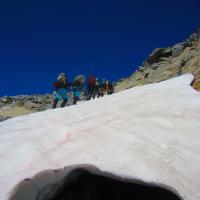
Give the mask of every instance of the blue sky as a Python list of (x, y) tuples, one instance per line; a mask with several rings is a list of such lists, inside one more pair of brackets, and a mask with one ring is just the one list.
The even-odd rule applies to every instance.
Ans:
[(65, 72), (71, 81), (77, 74), (94, 74), (100, 78), (104, 78), (114, 80), (129, 76), (144, 60), (155, 47), (164, 47), (172, 45), (183, 40), (200, 27), (200, 0), (194, 0), (187, 1), (171, 0), (166, 1), (156, 0), (147, 1), (143, 0), (56, 0), (23, 0), (9, 0), (0, 2), (0, 70), (0, 96), (8, 95), (45, 93), (52, 92), (53, 88), (52, 85), (59, 72)]

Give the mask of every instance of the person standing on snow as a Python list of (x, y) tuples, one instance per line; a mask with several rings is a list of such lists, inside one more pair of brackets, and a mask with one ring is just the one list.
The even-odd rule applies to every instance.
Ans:
[(108, 80), (103, 79), (101, 87), (101, 95), (102, 97), (107, 94), (108, 94), (108, 84), (109, 84)]
[(94, 75), (91, 75), (88, 80), (87, 87), (88, 85), (88, 95), (87, 100), (89, 100), (93, 97), (94, 100), (95, 96), (95, 89), (96, 79)]
[(101, 82), (100, 84), (99, 82), (99, 89), (98, 98), (101, 97), (105, 96), (104, 95), (104, 84), (105, 80), (104, 78)]
[(102, 97), (101, 92), (101, 85), (98, 79), (99, 78), (96, 78), (95, 89), (95, 97), (97, 94), (98, 99), (101, 95)]
[(62, 104), (61, 102), (61, 107), (65, 107), (68, 101), (67, 90), (68, 85), (67, 78), (65, 74), (66, 73), (60, 73), (58, 76), (57, 81), (54, 83), (55, 91), (54, 99), (52, 109), (56, 108), (57, 104), (60, 100), (63, 100)]
[(108, 95), (109, 95), (113, 94), (114, 90), (113, 83), (112, 84), (109, 80), (108, 85)]
[(104, 88), (105, 86), (105, 94), (107, 94), (108, 96), (109, 90), (109, 82), (110, 81), (106, 80), (105, 84)]
[(73, 93), (74, 95), (73, 104), (77, 104), (77, 101), (80, 100), (81, 92), (85, 91), (84, 90), (83, 87), (84, 89), (85, 76), (83, 75), (80, 75), (76, 76), (73, 82)]

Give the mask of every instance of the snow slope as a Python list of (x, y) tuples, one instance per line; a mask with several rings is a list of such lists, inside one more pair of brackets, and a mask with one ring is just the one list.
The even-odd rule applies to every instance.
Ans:
[(90, 101), (77, 106), (73, 106), (62, 109), (51, 110), (26, 116), (14, 118), (0, 123), (0, 199), (4, 200), (8, 199), (9, 193), (17, 184), (26, 178), (30, 178), (39, 172), (48, 169), (55, 169), (62, 168), (69, 165), (84, 164), (90, 164), (96, 166), (102, 171), (111, 172), (121, 177), (125, 177), (137, 179), (150, 183), (155, 183), (167, 185), (173, 188), (186, 200), (200, 200), (200, 147), (200, 94), (189, 86), (194, 76), (188, 74), (183, 76), (171, 79), (160, 83), (147, 85), (130, 89), (116, 94), (99, 99)]

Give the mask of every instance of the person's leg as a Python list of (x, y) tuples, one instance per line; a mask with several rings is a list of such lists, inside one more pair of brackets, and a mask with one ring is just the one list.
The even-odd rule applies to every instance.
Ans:
[(94, 100), (96, 95), (96, 90), (97, 89), (93, 88), (92, 93), (92, 94)]
[(53, 103), (52, 108), (55, 109), (60, 98), (61, 98), (61, 93), (60, 95), (59, 89), (55, 92), (54, 96), (54, 100)]
[(103, 97), (105, 93), (105, 88), (103, 87), (101, 91), (101, 97)]
[(98, 90), (98, 99), (101, 95), (100, 90)]
[(73, 105), (77, 104), (78, 98), (79, 97), (74, 96), (73, 104), (75, 104)]
[(73, 104), (76, 104), (77, 102), (80, 98), (80, 93), (81, 93), (80, 89), (76, 89), (74, 92), (74, 99)]
[(61, 107), (65, 107), (68, 101), (68, 99), (64, 99), (61, 105)]
[(58, 101), (58, 99), (54, 99), (52, 107), (52, 109), (55, 109), (57, 105)]
[(61, 107), (65, 107), (68, 101), (68, 99), (67, 90), (63, 88), (61, 92), (62, 97), (63, 101), (61, 105)]
[(88, 92), (87, 100), (90, 100), (92, 96), (92, 89), (90, 88), (89, 87)]

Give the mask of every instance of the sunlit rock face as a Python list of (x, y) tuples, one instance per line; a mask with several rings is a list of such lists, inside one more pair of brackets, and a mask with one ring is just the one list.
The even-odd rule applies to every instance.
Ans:
[[(43, 200), (47, 198), (54, 198), (58, 191), (62, 189), (67, 181), (73, 187), (74, 180), (78, 186), (82, 181), (80, 170), (72, 173), (72, 166), (79, 166), (95, 176), (93, 178), (100, 191), (105, 190), (98, 186), (102, 183), (107, 184), (107, 179), (98, 178), (98, 176), (116, 180), (124, 183), (128, 182), (164, 188), (175, 193), (185, 200), (200, 200), (200, 194), (200, 155), (200, 94), (190, 86), (194, 77), (190, 74), (182, 76), (158, 83), (137, 87), (109, 96), (100, 99), (92, 100), (86, 103), (61, 109), (50, 110), (10, 119), (0, 123), (0, 200), (6, 200), (14, 198), (18, 200)], [(86, 165), (92, 166), (95, 170), (82, 167)], [(24, 197), (17, 195), (29, 195)]]
[(10, 200), (27, 200), (25, 199), (34, 200), (44, 200), (48, 199), (51, 200), (108, 200), (112, 199), (119, 200), (145, 200), (149, 199), (158, 200), (181, 200), (180, 196), (171, 189), (166, 186), (156, 185), (150, 184), (146, 184), (138, 180), (124, 179), (108, 173), (102, 172), (94, 166), (83, 165), (81, 166), (75, 166), (67, 167), (60, 171), (46, 171), (42, 172), (30, 179), (24, 181), (16, 187), (12, 193)]
[(115, 90), (116, 92), (121, 91), (125, 89), (134, 87), (139, 85), (143, 85), (151, 83), (155, 83), (175, 77), (179, 76), (184, 74), (191, 73), (195, 75), (200, 72), (200, 29), (194, 33), (190, 36), (184, 41), (174, 45), (175, 46), (164, 48), (156, 48), (148, 57), (138, 69), (131, 76), (120, 81), (116, 85)]

